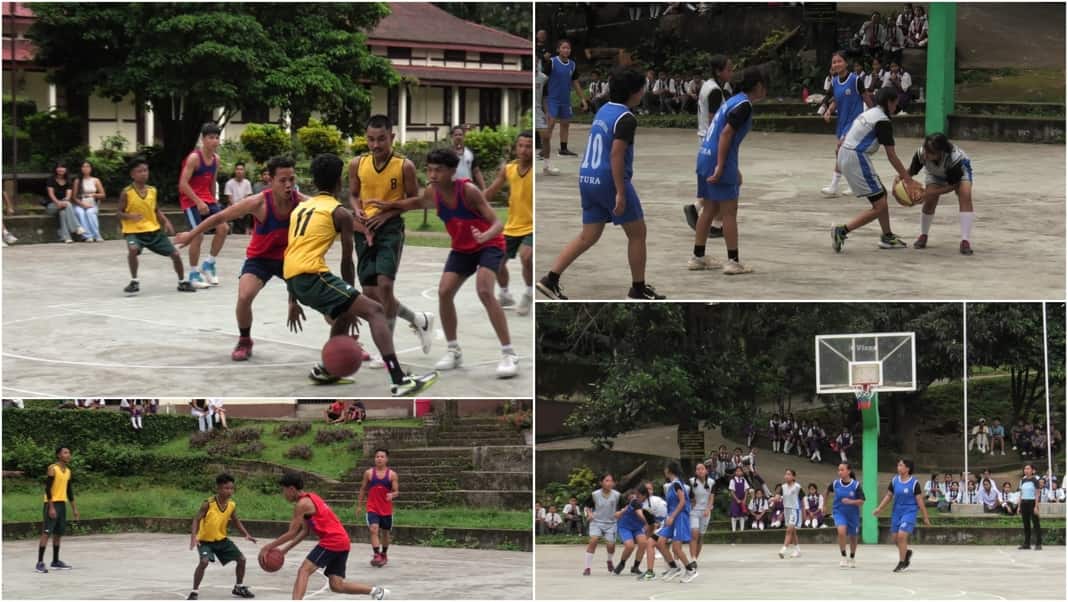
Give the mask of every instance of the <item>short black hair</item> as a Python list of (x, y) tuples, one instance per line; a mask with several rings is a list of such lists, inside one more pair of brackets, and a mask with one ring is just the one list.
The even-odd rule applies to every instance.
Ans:
[(634, 67), (622, 66), (614, 69), (609, 78), (609, 89), (610, 101), (616, 103), (626, 103), (631, 96), (644, 88), (646, 84), (644, 75)]
[(915, 469), (915, 465), (913, 461), (902, 457), (903, 458), (897, 458), (899, 462), (904, 464), (907, 468), (910, 476), (913, 475)]
[(235, 163), (234, 167), (235, 171), (237, 167), (240, 167), (244, 168), (245, 167), (245, 163), (241, 161)]
[(377, 455), (377, 453), (382, 452), (389, 456), (389, 450), (385, 448), (376, 448), (373, 455)]
[(384, 129), (388, 131), (392, 131), (393, 125), (390, 119), (387, 115), (377, 114), (369, 118), (365, 129), (377, 128)]
[(891, 101), (896, 101), (898, 98), (898, 92), (892, 87), (883, 87), (878, 90), (875, 95), (875, 103), (889, 113), (888, 106)]
[(449, 148), (439, 148), (431, 151), (427, 154), (426, 161), (427, 164), (442, 165), (452, 169), (456, 168), (459, 162), (459, 158), (455, 152)]
[(462, 132), (466, 133), (464, 126), (458, 124), (458, 125), (453, 126), (450, 130), (450, 135), (455, 133), (458, 129)]
[(312, 161), (310, 167), (313, 179), (313, 183), (320, 192), (332, 192), (336, 190), (340, 182), (343, 168), (343, 162), (338, 156), (332, 153), (323, 153), (315, 157)]
[[(937, 151), (943, 153), (951, 153), (954, 147), (946, 135), (942, 132), (935, 132), (926, 136), (924, 142), (924, 148), (928, 150)], [(994, 420), (999, 420), (999, 418), (994, 418)]]
[(611, 477), (615, 478), (612, 472), (605, 472), (600, 475), (597, 482), (599, 483), (603, 482), (606, 478)]
[(727, 66), (728, 62), (728, 57), (721, 54), (716, 54), (709, 58), (709, 67), (713, 76)]
[(285, 156), (276, 156), (269, 159), (264, 169), (266, 171), (273, 177), (279, 168), (291, 168), (295, 167), (295, 162), (292, 158)]
[(212, 122), (207, 122), (202, 125), (200, 132), (200, 136), (213, 135), (221, 135), (222, 130), (216, 123)]
[(147, 165), (148, 163), (147, 159), (143, 156), (134, 156), (127, 164), (127, 172), (131, 171), (141, 165)]
[(566, 43), (571, 46), (571, 41), (567, 38), (561, 38), (557, 41), (556, 46), (557, 50), (558, 49), (565, 43)]
[(682, 473), (682, 470), (680, 464), (677, 460), (671, 460), (666, 463), (665, 468), (667, 471), (673, 475), (678, 476)]
[(764, 74), (760, 68), (752, 66), (743, 70), (738, 88), (742, 92), (747, 93), (753, 90), (759, 84), (766, 84), (766, 79)]
[(229, 483), (234, 483), (235, 481), (234, 477), (227, 473), (220, 473), (216, 478), (216, 485), (219, 486)]
[(523, 130), (517, 135), (516, 140), (518, 141), (519, 138), (526, 138), (533, 139), (533, 132), (530, 130)]
[(66, 445), (60, 445), (56, 447), (55, 452), (55, 456), (59, 456), (62, 451), (62, 450), (66, 449), (70, 452), (70, 448)]
[(278, 482), (281, 487), (294, 487), (299, 490), (303, 490), (303, 477), (298, 473), (289, 471), (283, 474), (283, 475)]

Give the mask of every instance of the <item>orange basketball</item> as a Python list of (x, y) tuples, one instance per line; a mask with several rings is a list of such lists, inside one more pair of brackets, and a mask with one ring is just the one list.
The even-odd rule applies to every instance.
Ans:
[(323, 347), (321, 356), (323, 364), (330, 375), (338, 377), (348, 376), (358, 371), (362, 362), (363, 350), (357, 341), (350, 336), (340, 335), (330, 338)]
[(892, 189), (892, 194), (895, 200), (901, 205), (906, 207), (910, 207), (920, 202), (923, 196), (924, 187), (918, 183), (911, 188), (905, 185), (905, 181), (896, 177)]
[(282, 568), (285, 562), (283, 553), (277, 548), (273, 548), (260, 560), (260, 565), (263, 570), (271, 573), (276, 572)]

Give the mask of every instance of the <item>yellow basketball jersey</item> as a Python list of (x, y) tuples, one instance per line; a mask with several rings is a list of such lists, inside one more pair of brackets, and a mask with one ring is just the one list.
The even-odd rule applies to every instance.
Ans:
[(127, 234), (159, 231), (161, 227), (156, 215), (157, 203), (157, 192), (155, 187), (147, 186), (143, 198), (133, 185), (125, 188), (122, 193), (126, 199), (126, 213), (137, 213), (142, 215), (143, 219), (135, 221), (129, 220), (121, 220), (122, 232)]
[(220, 510), (216, 498), (212, 497), (207, 500), (209, 507), (207, 512), (200, 522), (197, 534), (197, 540), (201, 542), (215, 542), (227, 538), (228, 525), (237, 504), (232, 499), (228, 500), (224, 510)]
[(520, 175), (520, 169), (517, 161), (512, 161), (505, 166), (507, 180), (509, 185), (509, 209), (508, 218), (503, 231), (503, 235), (513, 237), (524, 236), (533, 232), (533, 207), (532, 203), (533, 185), (533, 166), (529, 167), (526, 174)]
[[(50, 465), (49, 468), (53, 469), (54, 476), (51, 491), (51, 501), (56, 502), (68, 502), (67, 490), (71, 475), (71, 471), (69, 467), (64, 469), (58, 463)], [(43, 496), (45, 503), (49, 501), (48, 496)]]
[[(360, 181), (360, 198), (365, 201), (374, 199), (389, 202), (398, 202), (406, 198), (403, 176), (404, 157), (396, 154), (392, 155), (382, 170), (376, 168), (373, 156), (369, 154), (361, 156), (358, 160), (357, 174)], [(373, 216), (381, 210), (376, 207), (369, 206), (365, 203), (363, 207), (364, 213), (369, 217)]]
[(325, 194), (319, 194), (297, 205), (291, 213), (288, 237), (289, 241), (284, 260), (284, 277), (288, 279), (301, 274), (315, 274), (329, 271), (325, 258), (337, 235), (333, 217), (334, 210), (340, 206), (340, 202), (332, 196)]

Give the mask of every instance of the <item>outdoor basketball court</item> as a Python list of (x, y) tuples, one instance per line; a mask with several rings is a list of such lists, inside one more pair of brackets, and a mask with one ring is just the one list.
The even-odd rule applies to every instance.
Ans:
[[(61, 557), (75, 569), (41, 574), (33, 571), (37, 539), (3, 542), (3, 598), (17, 599), (185, 599), (190, 590), (198, 556), (188, 549), (189, 535), (140, 534), (64, 537)], [(369, 567), (368, 545), (354, 544), (347, 566), (347, 579), (389, 588), (391, 599), (530, 599), (532, 594), (531, 553), (391, 545), (389, 565), (380, 569)], [(245, 582), (258, 599), (290, 599), (298, 565), (315, 544), (306, 540), (288, 553), (285, 566), (277, 573), (264, 573), (256, 562), (259, 546), (271, 540), (260, 540), (258, 545), (237, 537), (233, 540), (248, 558)], [(234, 582), (234, 565), (209, 565), (199, 591), (202, 599), (229, 599)], [(309, 580), (306, 599), (355, 599), (350, 595), (332, 593), (321, 571)]]
[[(898, 560), (896, 548), (890, 545), (862, 545), (858, 551), (856, 569), (840, 569), (837, 545), (803, 545), (801, 559), (778, 559), (778, 545), (743, 544), (739, 545), (705, 545), (699, 562), (699, 577), (689, 583), (656, 581), (639, 583), (627, 570), (619, 577), (607, 574), (603, 545), (596, 552), (592, 576), (582, 577), (584, 547), (576, 545), (536, 545), (536, 595), (538, 599), (645, 599), (668, 600), (726, 599), (795, 599), (818, 600), (912, 599), (971, 600), (1026, 599), (1065, 599), (1064, 548), (1054, 545), (1041, 552), (1016, 550), (1014, 546), (972, 546), (938, 545), (916, 546), (911, 568), (906, 573), (891, 573)], [(621, 549), (618, 545), (615, 557), (618, 562)], [(665, 566), (659, 561), (657, 573)]]
[[(127, 298), (122, 291), (129, 279), (124, 242), (18, 245), (3, 249), (3, 394), (8, 397), (168, 397), (180, 392), (190, 397), (274, 397), (389, 396), (387, 372), (364, 366), (349, 385), (316, 386), (306, 378), (328, 336), (328, 326), (320, 314), (307, 307), (303, 333), (292, 334), (286, 329), (287, 293), (284, 283), (274, 278), (253, 302), (255, 353), (249, 362), (232, 362), (229, 356), (238, 336), (234, 314), (238, 276), (248, 238), (240, 234), (229, 239), (218, 261), (221, 285), (193, 293), (178, 293), (170, 259), (145, 252), (140, 259), (141, 294)], [(437, 397), (529, 397), (533, 380), (529, 350), (532, 344), (533, 316), (522, 317), (507, 309), (513, 346), (520, 354), (519, 375), (502, 381), (494, 376), (501, 348), (470, 280), (458, 294), (459, 341), (464, 353), (464, 368), (443, 373), (427, 394)], [(412, 246), (406, 248), (396, 291), (398, 298), (414, 311), (438, 313), (437, 286), (448, 249)], [(405, 369), (419, 374), (430, 370), (447, 348), (437, 319), (434, 345), (429, 355), (422, 354), (418, 338), (402, 320), (396, 327), (395, 345)], [(370, 331), (365, 321), (361, 327), (361, 341), (373, 352)], [(326, 260), (332, 269), (337, 269), (340, 253), (336, 245)], [(512, 279), (521, 281), (517, 265)], [(511, 287), (521, 294), (522, 285)]]
[[(670, 299), (751, 300), (920, 299), (926, 300), (1063, 298), (1065, 274), (1065, 146), (961, 141), (960, 146), (970, 155), (975, 173), (974, 204), (977, 218), (972, 237), (973, 257), (960, 256), (958, 209), (955, 195), (942, 196), (926, 250), (913, 250), (910, 245), (919, 233), (920, 207), (905, 208), (891, 201), (891, 228), (909, 243), (909, 249), (878, 250), (879, 227), (875, 222), (850, 235), (840, 255), (831, 249), (830, 225), (845, 222), (868, 206), (867, 200), (849, 196), (825, 199), (818, 190), (828, 183), (834, 160), (834, 134), (823, 135), (751, 132), (742, 145), (740, 163), (744, 177), (739, 212), (741, 261), (754, 269), (753, 274), (727, 276), (718, 270), (688, 272), (685, 265), (692, 254), (693, 233), (684, 220), (682, 206), (694, 200), (696, 177), (694, 170), (698, 139), (693, 129), (644, 129), (639, 122), (634, 159), (634, 184), (642, 200), (648, 231), (647, 281)], [(543, 276), (565, 244), (580, 231), (581, 217), (577, 175), (589, 127), (575, 124), (569, 136), (578, 158), (552, 158), (563, 174), (557, 177), (537, 175), (536, 275)], [(625, 296), (631, 281), (626, 259), (626, 238), (620, 228), (609, 226), (598, 244), (580, 258), (562, 275), (561, 288), (572, 299), (619, 299)], [(921, 139), (899, 137), (896, 148), (906, 168)], [(885, 186), (891, 184), (894, 173), (882, 150), (873, 159)], [(726, 257), (723, 239), (708, 239), (708, 253), (722, 260)]]

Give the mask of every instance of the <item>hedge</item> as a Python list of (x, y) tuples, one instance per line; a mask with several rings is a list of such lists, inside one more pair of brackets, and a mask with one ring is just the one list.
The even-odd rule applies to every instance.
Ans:
[[(104, 410), (54, 410), (32, 409), (5, 409), (3, 413), (2, 433), (5, 444), (20, 437), (51, 448), (61, 444), (72, 448), (75, 453), (92, 443), (99, 442), (108, 445), (133, 445), (139, 447), (161, 445), (177, 437), (195, 431), (196, 422), (191, 416), (169, 415), (150, 415), (145, 417), (143, 431), (133, 431), (126, 413)], [(55, 452), (51, 449), (49, 457)]]

